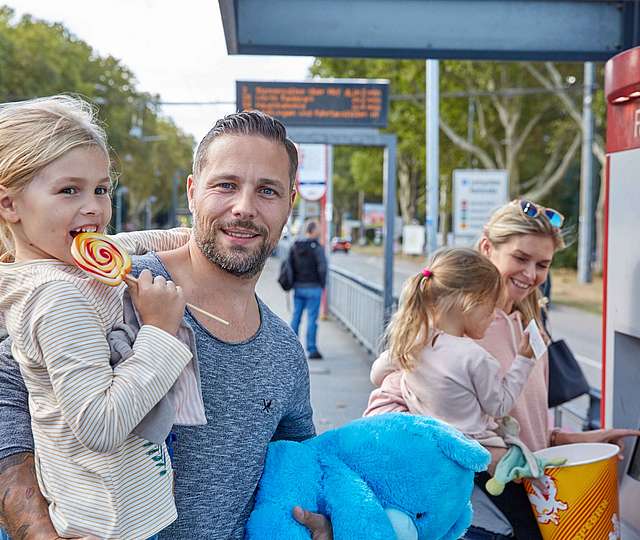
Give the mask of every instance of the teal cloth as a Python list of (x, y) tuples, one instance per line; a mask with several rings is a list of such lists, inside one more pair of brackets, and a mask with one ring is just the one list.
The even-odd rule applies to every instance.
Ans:
[(495, 496), (501, 494), (508, 482), (524, 478), (534, 478), (538, 479), (544, 476), (545, 467), (562, 465), (566, 462), (566, 458), (545, 459), (535, 455), (522, 441), (519, 437), (520, 427), (516, 419), (508, 415), (498, 420), (497, 434), (501, 436), (507, 445), (508, 449), (506, 453), (499, 461), (492, 479), (487, 482), (485, 487), (489, 493)]

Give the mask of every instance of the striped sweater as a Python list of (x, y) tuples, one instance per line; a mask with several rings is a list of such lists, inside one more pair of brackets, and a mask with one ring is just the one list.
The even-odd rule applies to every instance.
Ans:
[[(18, 362), (28, 390), (34, 440), (36, 471), (40, 488), (49, 504), (49, 514), (59, 535), (72, 537), (90, 534), (107, 539), (146, 539), (177, 519), (172, 490), (173, 475), (166, 448), (134, 436), (131, 431), (170, 388), (192, 356), (188, 348), (175, 337), (155, 327), (146, 325), (141, 328), (134, 345), (134, 355), (113, 369), (109, 364), (110, 352), (106, 336), (114, 324), (122, 320), (122, 297), (124, 285), (109, 287), (86, 275), (79, 269), (57, 260), (36, 260), (25, 262), (0, 264), (0, 308), (13, 341), (13, 355)], [(143, 232), (118, 235), (117, 239), (133, 253), (174, 248), (187, 242), (188, 230)]]

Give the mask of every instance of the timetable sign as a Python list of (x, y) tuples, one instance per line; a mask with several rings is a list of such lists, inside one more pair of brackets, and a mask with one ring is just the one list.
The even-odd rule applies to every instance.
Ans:
[(264, 82), (236, 81), (236, 102), (238, 111), (256, 109), (275, 117), (288, 126), (331, 127), (369, 127), (382, 128), (387, 126), (389, 87), (388, 81), (354, 81), (348, 80), (344, 82), (324, 82), (320, 81), (298, 82)]

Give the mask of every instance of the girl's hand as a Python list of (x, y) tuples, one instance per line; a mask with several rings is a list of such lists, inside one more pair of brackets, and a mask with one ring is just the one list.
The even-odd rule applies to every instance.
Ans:
[(534, 354), (529, 341), (529, 335), (527, 331), (522, 335), (518, 349), (518, 355), (527, 357), (528, 358), (533, 358)]
[(171, 334), (176, 335), (185, 310), (186, 302), (182, 289), (172, 281), (168, 281), (162, 276), (152, 277), (151, 271), (144, 269), (135, 281), (125, 277), (132, 300), (142, 320), (143, 324), (157, 327)]
[(624, 443), (623, 439), (626, 437), (640, 437), (640, 431), (629, 429), (602, 429), (590, 431), (574, 433), (564, 432), (558, 432), (555, 439), (556, 446), (565, 444), (578, 443), (610, 443), (618, 445), (620, 449), (618, 457), (621, 461), (623, 458)]

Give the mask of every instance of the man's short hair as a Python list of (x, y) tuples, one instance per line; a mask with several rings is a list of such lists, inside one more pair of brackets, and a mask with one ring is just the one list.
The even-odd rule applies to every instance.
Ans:
[(298, 164), (298, 152), (293, 142), (287, 136), (285, 126), (278, 120), (260, 111), (254, 110), (230, 114), (218, 120), (197, 146), (194, 157), (193, 174), (196, 179), (206, 166), (208, 146), (217, 138), (226, 135), (248, 135), (261, 136), (269, 140), (283, 145), (289, 158), (289, 172), (290, 190), (294, 188)]

